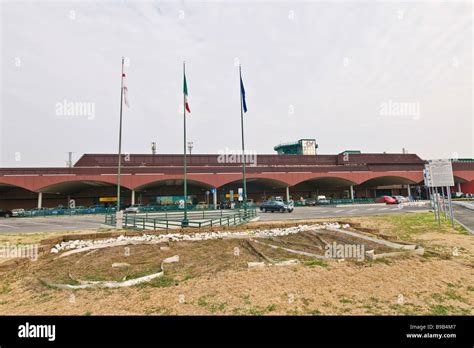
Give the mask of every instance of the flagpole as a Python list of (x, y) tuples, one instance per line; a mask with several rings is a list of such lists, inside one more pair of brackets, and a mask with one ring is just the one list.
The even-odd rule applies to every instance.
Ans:
[[(187, 169), (186, 138), (186, 95), (184, 92), (184, 88), (183, 90), (183, 108), (184, 130), (184, 138), (183, 142), (184, 148), (183, 146), (184, 152), (183, 150), (184, 160), (184, 217), (182, 221), (182, 227), (187, 227), (189, 223), (188, 221), (187, 214)], [(183, 61), (183, 83), (184, 85), (185, 73), (185, 61)]]
[(122, 120), (123, 98), (123, 89), (124, 77), (123, 79), (124, 71), (124, 57), (122, 57), (122, 65), (121, 72), (122, 70), (121, 79), (121, 91), (120, 112), (119, 134), (119, 140), (118, 159), (118, 163), (117, 184), (117, 214), (120, 210), (120, 186), (121, 164), (121, 153), (122, 131)]
[(245, 154), (244, 137), (244, 131), (243, 110), (243, 99), (241, 83), (242, 83), (241, 74), (241, 66), (239, 63), (239, 74), (240, 79), (239, 81), (240, 97), (240, 101), (241, 123), (241, 131), (242, 145), (243, 167), (243, 189), (244, 211), (245, 216), (246, 214), (247, 206), (246, 202), (247, 202), (246, 178), (246, 158)]

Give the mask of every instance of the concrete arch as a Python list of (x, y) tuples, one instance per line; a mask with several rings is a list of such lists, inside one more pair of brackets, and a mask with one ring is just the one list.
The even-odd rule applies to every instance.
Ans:
[[(158, 183), (172, 180), (175, 181), (183, 180), (184, 175), (180, 174), (176, 175), (150, 174), (145, 175), (133, 175), (128, 178), (129, 187), (134, 190), (140, 190), (148, 186)], [(215, 187), (216, 183), (215, 174), (211, 173), (208, 174), (204, 173), (205, 174), (188, 173), (187, 178), (188, 182), (193, 182), (208, 187)]]
[(356, 185), (358, 184), (354, 181), (343, 177), (337, 176), (319, 176), (311, 178), (301, 181), (294, 185), (295, 186), (306, 184), (313, 184), (314, 186), (318, 186), (341, 187), (347, 187), (352, 185)]
[(290, 178), (291, 186), (295, 186), (301, 184), (316, 181), (328, 181), (332, 180), (335, 182), (340, 182), (341, 184), (352, 185), (357, 185), (358, 181), (357, 178), (357, 174), (350, 172), (340, 172), (336, 173), (326, 172), (319, 173), (287, 173)]
[(395, 185), (406, 184), (415, 185), (419, 182), (418, 181), (410, 179), (404, 176), (388, 175), (380, 175), (364, 181), (360, 183), (360, 186), (369, 187), (382, 186)]
[[(151, 188), (166, 186), (183, 186), (183, 177), (178, 177), (176, 178), (170, 178), (158, 180), (151, 180), (138, 186), (134, 186), (134, 191), (140, 191), (145, 190)], [(206, 182), (188, 178), (187, 181), (188, 186), (196, 186), (206, 188), (211, 188), (214, 186)]]
[(453, 173), (454, 177), (457, 178), (464, 180), (466, 181), (464, 182), (469, 182), (474, 180), (474, 170), (470, 169), (472, 170), (454, 170)]
[[(251, 175), (250, 177), (246, 177), (246, 180), (247, 184), (259, 183), (270, 186), (283, 188), (288, 186), (288, 183), (284, 181), (272, 178), (262, 177), (258, 176), (258, 177)], [(240, 178), (235, 180), (229, 181), (224, 184), (223, 184), (218, 187), (219, 189), (225, 187), (223, 186), (239, 184), (243, 183), (243, 180), (242, 175)]]
[(37, 199), (38, 194), (34, 191), (28, 188), (19, 185), (9, 184), (0, 181), (0, 208), (12, 209), (25, 208), (33, 208)]
[(454, 176), (454, 179), (455, 183), (465, 183), (474, 180), (474, 176), (473, 178), (470, 178), (470, 176), (460, 174), (463, 176), (457, 175), (457, 172)]
[[(83, 189), (94, 187), (114, 186), (118, 185), (115, 179), (109, 179), (105, 178), (100, 180), (94, 179), (93, 180), (82, 178), (59, 178), (55, 180), (51, 180), (47, 185), (42, 186), (37, 189), (38, 192), (51, 193), (65, 193), (77, 191)], [(121, 184), (121, 188), (130, 189), (125, 185)]]
[(3, 180), (1, 181), (0, 182), (0, 192), (3, 191), (4, 191), (17, 188), (18, 189), (22, 189), (30, 192), (34, 192), (34, 190), (28, 185), (21, 185), (14, 183), (10, 183), (6, 181), (8, 180)]
[[(289, 179), (288, 173), (250, 173), (245, 176), (247, 181), (263, 180), (269, 183), (271, 182), (275, 183), (279, 185), (287, 186), (291, 186), (291, 183)], [(242, 173), (230, 173), (228, 174), (223, 174), (219, 175), (215, 180), (216, 186), (214, 187), (219, 188), (228, 184), (237, 183), (243, 180)]]

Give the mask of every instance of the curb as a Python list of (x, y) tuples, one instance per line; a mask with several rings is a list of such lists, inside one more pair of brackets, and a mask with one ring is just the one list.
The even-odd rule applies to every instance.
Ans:
[(469, 210), (474, 210), (474, 204), (470, 204), (462, 202), (458, 202), (454, 201), (452, 203), (457, 206), (460, 206), (465, 208)]
[(455, 221), (469, 232), (470, 234), (474, 235), (474, 230), (471, 229), (464, 224), (459, 221), (458, 219), (454, 218), (454, 222)]

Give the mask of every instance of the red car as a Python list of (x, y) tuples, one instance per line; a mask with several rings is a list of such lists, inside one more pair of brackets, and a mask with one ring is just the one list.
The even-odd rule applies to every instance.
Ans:
[(378, 198), (374, 201), (377, 203), (395, 204), (397, 204), (397, 200), (392, 197), (388, 196), (383, 196)]

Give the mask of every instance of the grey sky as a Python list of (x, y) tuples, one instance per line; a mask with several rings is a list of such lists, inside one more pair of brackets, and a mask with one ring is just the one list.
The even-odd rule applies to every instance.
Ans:
[[(1, 78), (0, 167), (40, 166), (64, 166), (67, 151), (74, 151), (74, 160), (84, 153), (116, 153), (120, 89), (120, 56), (129, 57), (130, 64), (126, 70), (131, 107), (124, 112), (123, 152), (150, 153), (150, 141), (157, 141), (158, 153), (182, 153), (182, 61), (186, 60), (191, 113), (188, 119), (188, 139), (194, 142), (194, 153), (215, 153), (226, 148), (240, 149), (240, 126), (238, 69), (234, 66), (236, 58), (242, 63), (249, 111), (246, 115), (246, 147), (259, 153), (274, 153), (273, 146), (281, 142), (314, 137), (319, 144), (319, 153), (338, 153), (347, 149), (359, 149), (365, 152), (401, 152), (402, 147), (425, 158), (474, 157), (472, 58), (473, 9), (470, 1), (449, 3), (427, 2), (229, 2), (88, 1), (83, 3), (66, 1), (8, 2), (1, 5)], [(57, 115), (56, 104), (65, 101), (95, 103), (94, 117)], [(381, 108), (410, 102), (415, 113), (399, 115), (392, 109), (385, 115)]]

